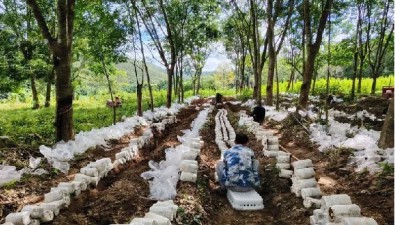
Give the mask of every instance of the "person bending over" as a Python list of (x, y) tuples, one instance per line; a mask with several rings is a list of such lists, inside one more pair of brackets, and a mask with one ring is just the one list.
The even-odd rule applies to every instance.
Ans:
[(261, 126), (263, 122), (265, 117), (265, 111), (266, 111), (264, 107), (260, 104), (255, 107), (254, 106), (253, 113), (252, 112), (253, 119), (254, 121), (259, 123)]
[(221, 190), (229, 189), (233, 191), (240, 192), (246, 192), (260, 186), (259, 169), (259, 161), (254, 158), (254, 152), (249, 148), (245, 146), (249, 142), (247, 135), (243, 134), (237, 134), (236, 136), (235, 143), (236, 145), (229, 149), (225, 151), (222, 162), (221, 160), (217, 162), (216, 169), (220, 185)]

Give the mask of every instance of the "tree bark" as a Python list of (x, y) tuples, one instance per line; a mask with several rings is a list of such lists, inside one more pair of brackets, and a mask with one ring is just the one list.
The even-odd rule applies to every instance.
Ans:
[(31, 82), (32, 96), (33, 100), (33, 104), (32, 108), (34, 109), (38, 109), (39, 107), (39, 106), (38, 94), (36, 86), (35, 78), (34, 74), (31, 74), (30, 77)]
[(274, 35), (274, 28), (273, 7), (273, 2), (271, 1), (267, 1), (268, 24), (267, 34), (268, 46), (269, 65), (268, 70), (267, 84), (266, 91), (266, 104), (270, 106), (273, 105), (273, 84), (275, 68), (276, 61), (275, 56)]
[(201, 86), (201, 75), (202, 71), (200, 70), (198, 74), (197, 82), (197, 86), (196, 95), (199, 95), (199, 93)]
[(46, 93), (45, 105), (43, 106), (48, 107), (50, 106), (51, 96), (51, 92), (52, 82), (55, 76), (55, 71), (53, 67), (50, 73), (49, 73), (47, 78)]
[(111, 99), (113, 106), (112, 104), (113, 114), (113, 123), (115, 126), (116, 122), (116, 105), (114, 99), (111, 83), (110, 79), (109, 78), (109, 73), (108, 75), (106, 67), (105, 65), (104, 58), (105, 57), (101, 56), (101, 60), (103, 68), (104, 73), (107, 80), (109, 90)]
[(165, 63), (165, 64), (167, 71), (168, 77), (167, 98), (166, 106), (169, 108), (171, 107), (172, 91), (172, 87), (173, 83), (172, 82), (172, 78), (174, 75), (174, 70), (176, 62), (176, 51), (173, 34), (172, 35), (171, 25), (168, 19), (167, 13), (165, 7), (163, 3), (163, 0), (159, 0), (160, 6), (166, 26), (167, 34), (167, 38), (169, 42), (170, 48), (170, 64)]
[(174, 76), (175, 75), (173, 80), (174, 84), (173, 87), (174, 85), (174, 95), (178, 97), (179, 80), (179, 68), (178, 63), (176, 63), (175, 70)]
[(142, 104), (142, 94), (143, 84), (137, 84), (137, 110), (138, 108), (137, 113), (138, 116), (142, 116), (143, 115)]
[(150, 98), (150, 102), (149, 105), (152, 112), (154, 108), (152, 88), (150, 80), (150, 75), (148, 69), (148, 67), (146, 61), (144, 49), (143, 45), (141, 32), (139, 19), (138, 18), (138, 14), (137, 9), (138, 8), (134, 7), (135, 11), (135, 17), (137, 24), (139, 39), (140, 47), (142, 56), (143, 64), (145, 69), (147, 80), (148, 87), (149, 91)]
[(291, 72), (288, 84), (287, 85), (286, 92), (288, 92), (291, 86), (291, 83), (293, 83), (295, 71), (294, 69), (291, 69)]
[[(273, 1), (268, 1), (267, 9), (268, 19), (268, 23), (267, 36), (265, 42), (268, 43), (264, 46), (268, 45), (268, 50), (269, 62), (267, 83), (266, 92), (266, 105), (273, 105), (273, 85), (275, 69), (277, 69), (277, 56), (282, 46), (285, 36), (287, 32), (289, 23), (292, 13), (294, 2), (293, 0), (289, 1), (289, 5), (286, 21), (283, 28), (282, 33), (280, 36), (280, 41), (277, 48), (276, 45), (274, 35), (274, 26), (281, 11), (281, 7), (282, 1), (275, 1), (275, 6), (273, 10)], [(261, 71), (263, 68), (265, 54), (263, 54), (261, 60)]]
[(312, 94), (315, 95), (315, 91), (316, 81), (318, 74), (318, 73), (317, 69), (314, 69), (313, 78), (313, 79)]
[(394, 98), (391, 98), (390, 101), (389, 106), (383, 126), (380, 134), (380, 138), (378, 142), (379, 147), (384, 149), (389, 148), (393, 148), (394, 146)]
[(55, 120), (56, 128), (56, 140), (59, 141), (61, 140), (66, 141), (70, 140), (74, 137), (73, 126), (73, 109), (72, 105), (73, 99), (73, 89), (71, 83), (71, 53), (66, 52), (56, 54), (55, 70), (56, 78), (55, 86), (56, 88), (56, 116)]
[(261, 85), (262, 81), (261, 72), (262, 72), (260, 64), (261, 60), (260, 55), (259, 33), (258, 26), (259, 26), (257, 16), (256, 9), (256, 5), (254, 0), (250, 0), (250, 15), (252, 22), (252, 32), (253, 52), (252, 56), (254, 75), (254, 93), (253, 95), (257, 103), (257, 104), (261, 104)]
[(166, 107), (169, 108), (171, 107), (172, 91), (172, 86), (173, 82), (171, 81), (174, 79), (172, 79), (174, 75), (173, 76), (174, 72), (174, 69), (170, 68), (167, 68), (167, 78), (168, 82), (167, 87), (166, 104)]

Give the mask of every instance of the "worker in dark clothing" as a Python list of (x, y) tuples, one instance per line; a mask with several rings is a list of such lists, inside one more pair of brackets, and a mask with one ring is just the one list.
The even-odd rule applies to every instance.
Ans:
[(218, 105), (218, 104), (222, 104), (223, 102), (222, 97), (223, 99), (223, 95), (219, 93), (217, 93), (216, 96), (216, 100), (215, 104)]
[(265, 117), (265, 111), (266, 111), (264, 107), (260, 104), (255, 107), (254, 106), (253, 113), (252, 112), (253, 119), (254, 121), (259, 123), (261, 126), (263, 122)]

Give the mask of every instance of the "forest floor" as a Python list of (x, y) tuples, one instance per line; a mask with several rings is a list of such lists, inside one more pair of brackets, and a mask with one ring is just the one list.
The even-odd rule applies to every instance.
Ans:
[[(173, 201), (183, 209), (179, 211), (175, 224), (232, 225), (256, 225), (260, 224), (295, 225), (309, 224), (309, 218), (312, 214), (312, 209), (303, 208), (302, 200), (290, 192), (291, 180), (279, 178), (274, 167), (274, 160), (263, 156), (261, 143), (257, 141), (253, 135), (249, 134), (250, 139), (249, 146), (255, 153), (261, 164), (260, 171), (262, 178), (262, 185), (258, 192), (263, 197), (265, 209), (257, 211), (236, 211), (229, 204), (226, 196), (216, 191), (218, 185), (214, 178), (214, 167), (221, 153), (215, 143), (214, 120), (217, 109), (213, 109), (200, 133), (204, 144), (198, 158), (199, 166), (197, 183), (178, 182), (177, 195)], [(165, 159), (165, 149), (180, 144), (176, 137), (183, 134), (181, 130), (189, 129), (191, 123), (200, 112), (195, 108), (206, 100), (195, 101), (190, 107), (182, 109), (177, 116), (178, 122), (169, 126), (159, 137), (154, 137), (150, 144), (145, 146), (139, 150), (139, 155), (132, 160), (111, 171), (108, 176), (102, 179), (96, 188), (91, 188), (72, 198), (71, 205), (65, 209), (49, 224), (58, 225), (74, 224), (81, 225), (103, 225), (128, 223), (132, 218), (143, 216), (155, 202), (149, 199), (149, 186), (147, 181), (140, 177), (141, 173), (149, 170), (148, 160), (160, 161)], [(273, 130), (280, 140), (280, 144), (295, 157), (299, 159), (311, 159), (315, 167), (317, 180), (324, 195), (335, 194), (349, 194), (353, 202), (361, 207), (362, 215), (373, 218), (381, 225), (394, 225), (394, 178), (385, 173), (370, 176), (368, 172), (356, 173), (346, 164), (350, 151), (346, 149), (335, 150), (325, 154), (318, 151), (318, 147), (309, 141), (308, 133), (290, 117), (280, 122), (268, 121), (264, 124), (264, 128)], [(5, 216), (20, 209), (25, 205), (41, 201), (46, 193), (59, 182), (72, 180), (74, 174), (89, 162), (108, 156), (113, 160), (116, 153), (129, 144), (130, 139), (140, 135), (144, 127), (140, 127), (136, 132), (126, 135), (119, 140), (112, 140), (107, 148), (99, 147), (88, 151), (74, 160), (68, 175), (52, 172), (48, 175), (34, 175), (24, 176), (22, 180), (14, 185), (0, 188), (0, 223), (4, 221)], [(356, 105), (339, 104), (333, 107), (352, 114), (362, 109), (379, 116), (385, 104), (377, 99), (367, 98)], [(225, 103), (223, 107), (228, 110), (228, 118), (236, 132), (245, 130), (237, 126), (239, 110), (250, 110), (235, 104)], [(16, 151), (0, 152), (10, 159), (27, 160), (32, 153), (26, 153), (22, 148)], [(377, 128), (381, 126), (373, 121), (367, 121), (370, 127)]]

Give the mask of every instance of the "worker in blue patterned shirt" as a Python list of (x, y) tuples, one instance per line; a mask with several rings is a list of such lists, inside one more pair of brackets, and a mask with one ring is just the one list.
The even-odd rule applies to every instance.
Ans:
[(249, 148), (245, 146), (248, 142), (248, 136), (244, 134), (237, 134), (235, 141), (236, 145), (229, 149), (225, 151), (223, 161), (218, 161), (216, 166), (216, 170), (220, 184), (222, 190), (231, 189), (232, 191), (243, 192), (249, 191), (260, 185), (259, 170), (259, 161), (254, 158), (254, 152)]

